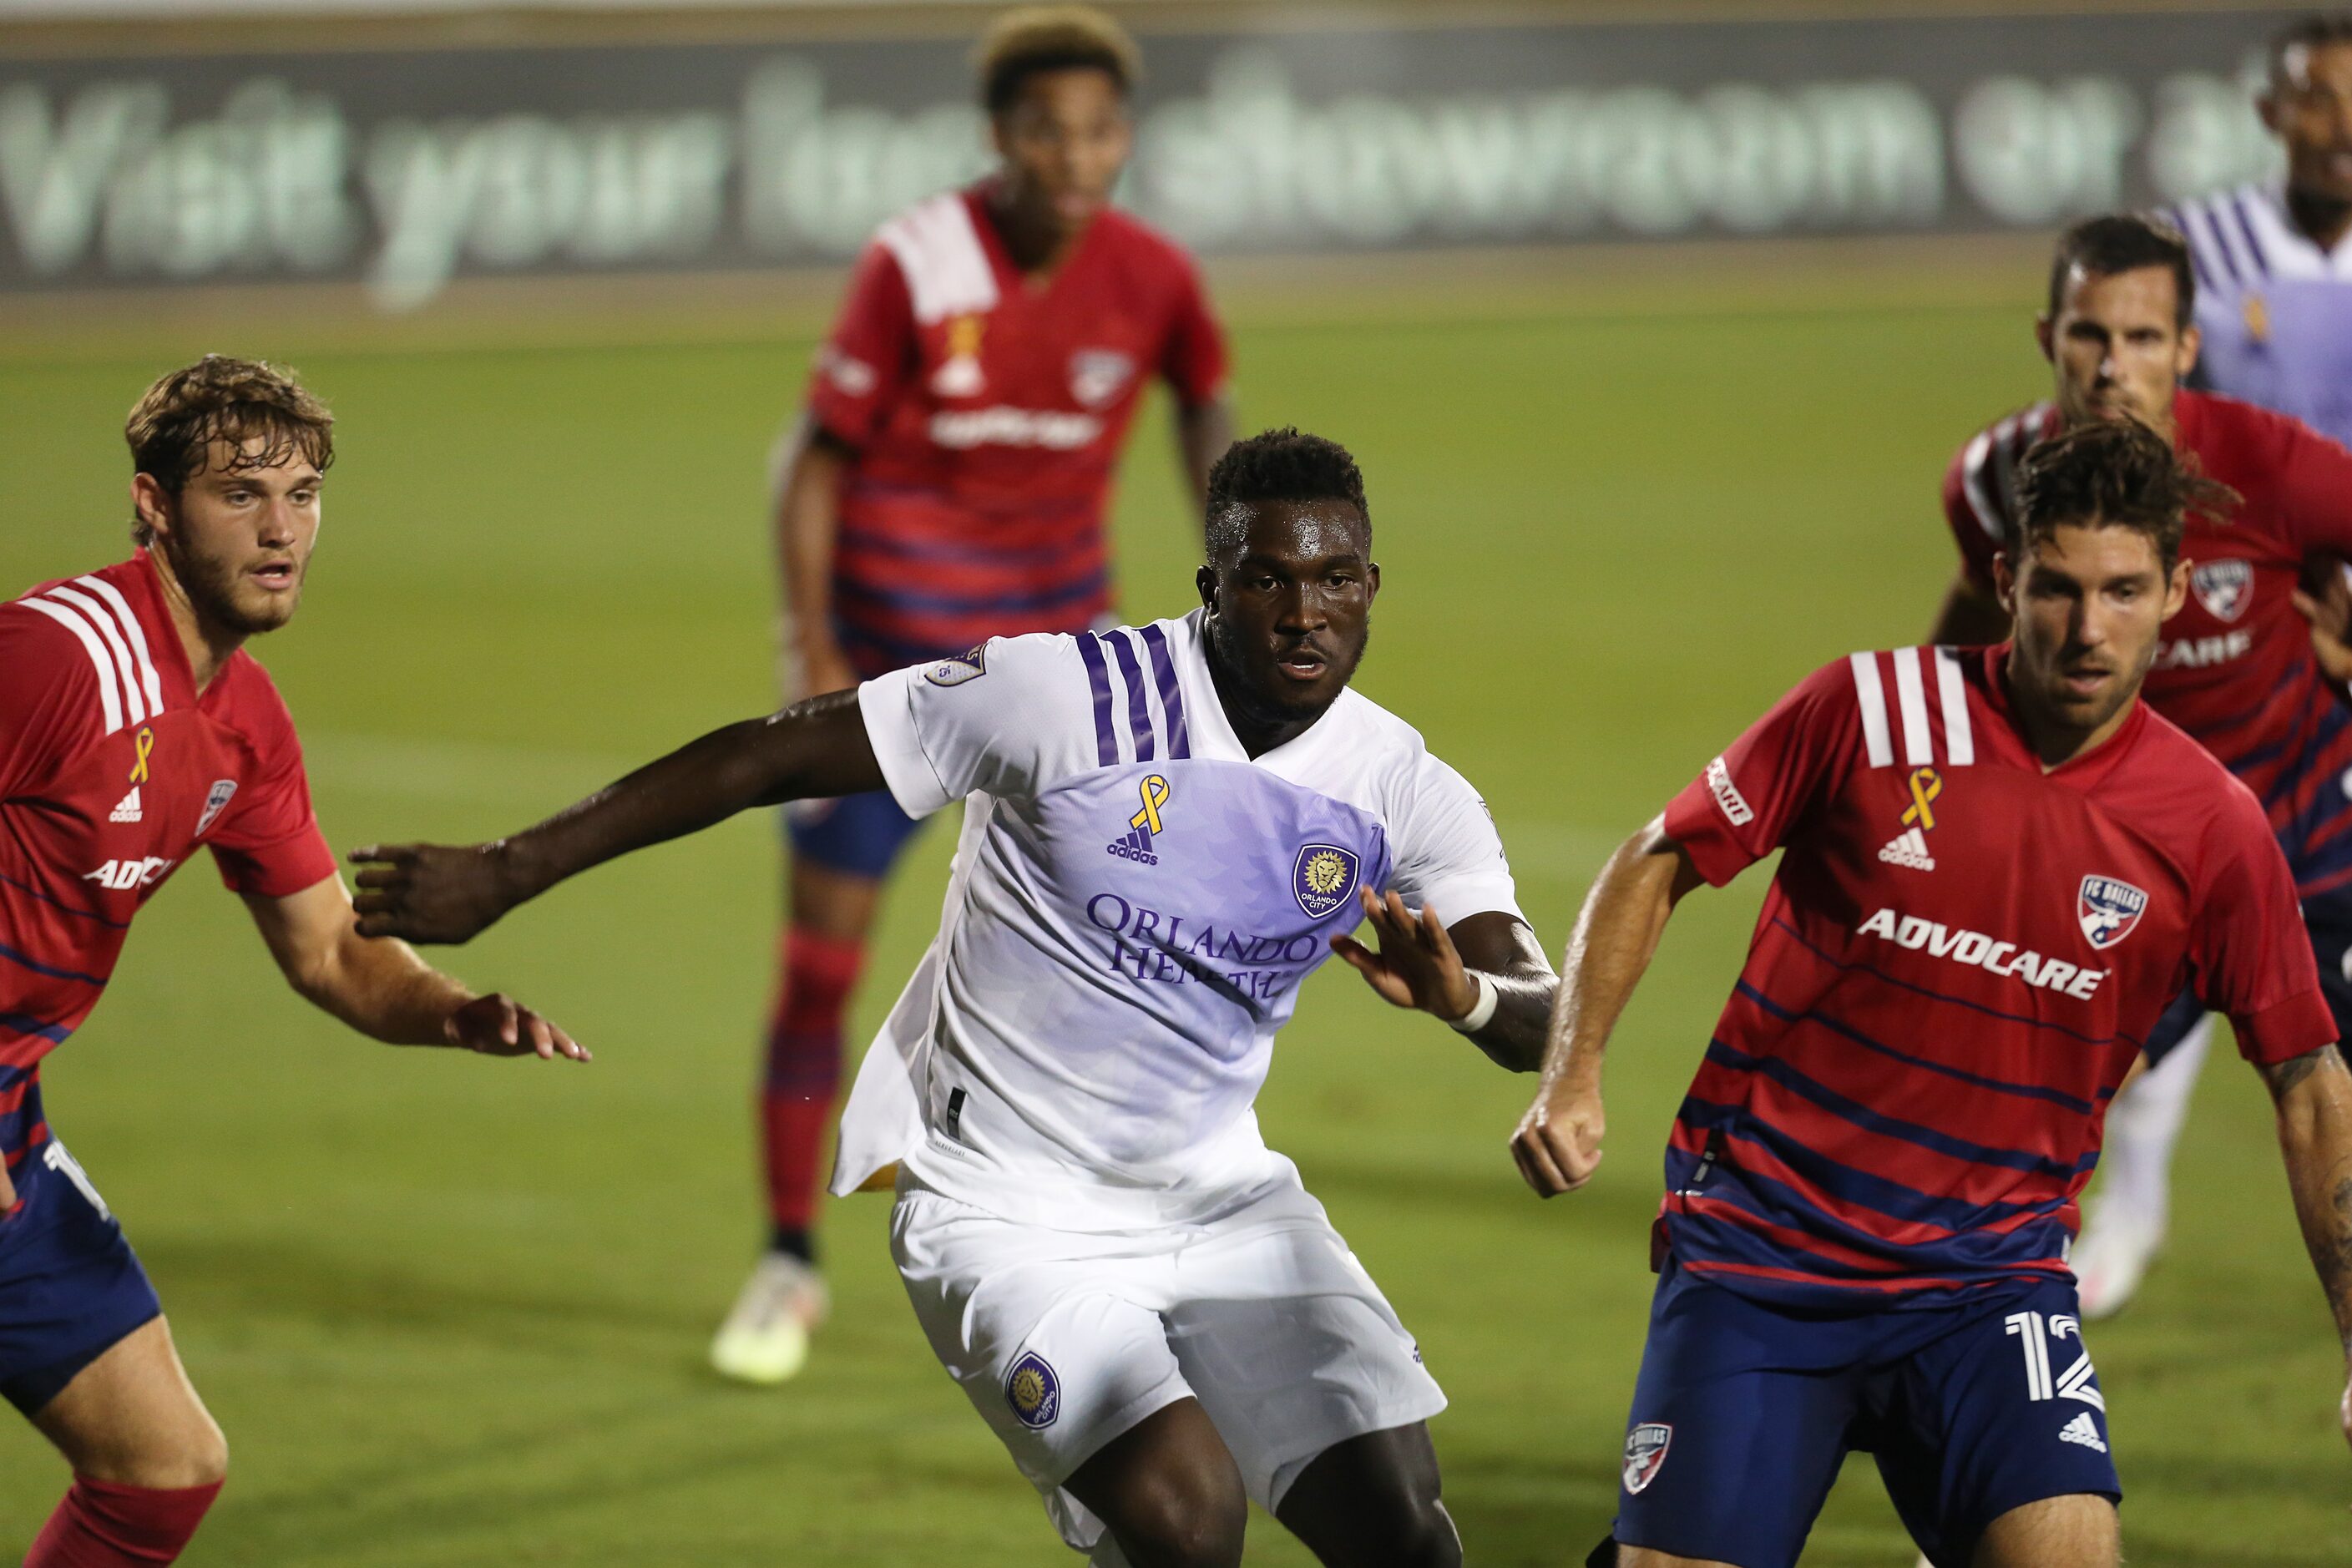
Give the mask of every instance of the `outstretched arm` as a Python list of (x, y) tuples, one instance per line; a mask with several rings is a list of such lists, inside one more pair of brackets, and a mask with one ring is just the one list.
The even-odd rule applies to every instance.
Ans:
[[(2281, 1144), (2293, 1199), (2309, 1254), (2330, 1305), (2347, 1359), (2352, 1363), (2352, 1077), (2336, 1046), (2329, 1046), (2261, 1068), (2274, 1100)], [(2352, 1381), (2338, 1411), (2347, 1441), (2352, 1441)]]
[(1471, 915), (1448, 929), (1433, 909), (1424, 908), (1416, 917), (1393, 890), (1383, 898), (1360, 888), (1360, 902), (1381, 943), (1377, 952), (1349, 936), (1334, 936), (1331, 945), (1382, 997), (1396, 1005), (1428, 1012), (1465, 1033), (1496, 1063), (1512, 1071), (1533, 1071), (1541, 1059), (1545, 1030), (1558, 981), (1527, 922), (1496, 910)]
[(463, 984), (425, 963), (404, 942), (361, 935), (353, 927), (352, 899), (340, 877), (330, 877), (299, 892), (283, 897), (247, 896), (245, 901), (281, 971), (298, 994), (363, 1034), (390, 1044), (457, 1047), (491, 1055), (590, 1059), (590, 1054), (557, 1026), (503, 994), (478, 996)]
[(1201, 404), (1178, 406), (1175, 420), (1180, 468), (1196, 502), (1195, 514), (1205, 501), (1209, 473), (1233, 442), (1233, 422), (1230, 400), (1221, 394)]
[(519, 835), (467, 847), (425, 845), (372, 846), (357, 850), (359, 935), (431, 942), (464, 942), (517, 906), (572, 875), (631, 851), (701, 830), (747, 808), (800, 799), (837, 796), (887, 787), (853, 690), (809, 699), (770, 717), (735, 723), (705, 735)]
[(1665, 834), (1663, 815), (1624, 842), (1603, 868), (1582, 908), (1563, 959), (1563, 979), (1552, 1011), (1538, 1094), (1513, 1137), (1513, 1154), (1529, 1185), (1545, 1198), (1574, 1190), (1588, 1181), (1601, 1161), (1605, 1124), (1601, 1087), (1601, 1065), (1609, 1036), (1651, 960), (1675, 903), (1703, 879), (1683, 847)]

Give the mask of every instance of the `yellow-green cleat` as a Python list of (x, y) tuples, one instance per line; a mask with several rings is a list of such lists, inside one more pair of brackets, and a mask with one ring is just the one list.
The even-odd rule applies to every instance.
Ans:
[(830, 1302), (822, 1276), (813, 1266), (787, 1254), (772, 1252), (763, 1257), (744, 1286), (709, 1347), (710, 1363), (723, 1377), (764, 1387), (783, 1384), (797, 1375), (806, 1364), (813, 1331), (824, 1321)]

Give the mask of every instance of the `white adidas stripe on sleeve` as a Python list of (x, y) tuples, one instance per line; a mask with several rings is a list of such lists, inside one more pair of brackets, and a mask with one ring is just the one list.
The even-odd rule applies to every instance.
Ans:
[(1931, 764), (1934, 757), (1918, 650), (1915, 646), (1895, 649), (1894, 658), (1899, 706), (1903, 723), (1906, 763), (1913, 767)]
[(107, 603), (111, 607), (139, 666), (140, 679), (151, 713), (161, 715), (164, 709), (159, 676), (152, 662), (151, 651), (139, 619), (120, 592), (111, 584), (96, 576), (83, 575), (74, 580)]
[(129, 723), (143, 723), (149, 715), (128, 647), (113, 617), (105, 605), (72, 589), (61, 586), (49, 590), (46, 597), (72, 605), (90, 621), (112, 653), (121, 679), (124, 705)]
[(1856, 689), (1869, 764), (1873, 766), (1890, 765), (1894, 758), (1883, 685), (1874, 653), (1860, 652), (1850, 656), (1850, 664)]
[(106, 731), (109, 735), (123, 728), (123, 710), (111, 657), (89, 626), (72, 608), (40, 598), (31, 597), (16, 602), (48, 616), (69, 629), (84, 647), (97, 673)]
[(1948, 761), (1951, 765), (1971, 765), (1974, 760), (1972, 731), (1969, 715), (1965, 683), (1957, 656), (1949, 647), (1937, 647), (1933, 650)]

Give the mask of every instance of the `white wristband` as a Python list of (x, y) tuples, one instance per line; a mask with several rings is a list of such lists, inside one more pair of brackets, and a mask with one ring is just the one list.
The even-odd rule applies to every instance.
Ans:
[(1450, 1026), (1465, 1035), (1474, 1034), (1482, 1029), (1491, 1021), (1499, 1005), (1499, 991), (1488, 975), (1481, 971), (1473, 970), (1468, 973), (1477, 987), (1477, 997), (1470, 1010), (1460, 1018), (1450, 1021)]

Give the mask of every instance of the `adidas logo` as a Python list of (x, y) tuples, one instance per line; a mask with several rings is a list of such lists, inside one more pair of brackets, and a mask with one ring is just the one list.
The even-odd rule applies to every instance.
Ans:
[(1139, 826), (1107, 846), (1107, 853), (1112, 856), (1129, 859), (1144, 865), (1156, 865), (1159, 858), (1150, 847), (1150, 837), (1144, 828)]
[(1912, 826), (1885, 846), (1877, 854), (1881, 861), (1915, 869), (1933, 870), (1936, 863), (1928, 850), (1923, 831), (1918, 826)]
[(109, 820), (116, 824), (136, 823), (143, 819), (140, 788), (135, 784), (112, 810)]
[(2062, 1427), (2057, 1435), (2060, 1440), (2089, 1447), (2104, 1454), (2109, 1451), (2107, 1443), (2101, 1437), (2090, 1412), (2084, 1411), (2078, 1414)]

